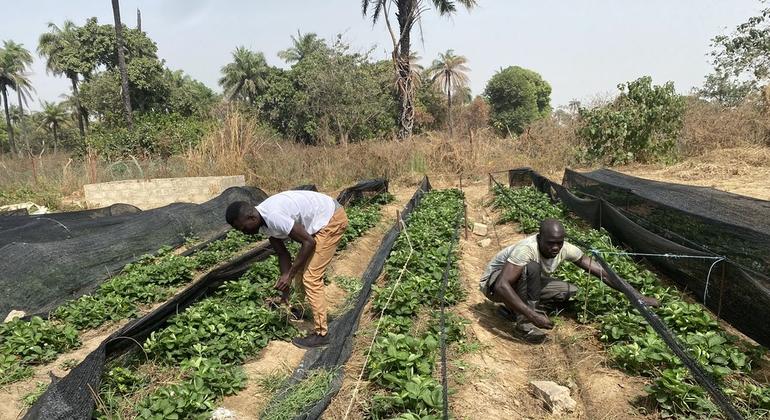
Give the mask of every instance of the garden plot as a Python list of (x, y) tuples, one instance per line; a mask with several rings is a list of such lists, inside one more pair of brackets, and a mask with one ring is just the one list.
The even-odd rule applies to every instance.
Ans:
[[(442, 416), (443, 396), (439, 376), (441, 368), (438, 362), (440, 338), (438, 316), (441, 288), (445, 267), (449, 258), (450, 266), (445, 296), (447, 305), (453, 305), (465, 298), (465, 290), (459, 280), (456, 265), (456, 253), (453, 248), (462, 213), (462, 196), (458, 189), (427, 192), (408, 220), (406, 230), (401, 232), (385, 264), (382, 287), (375, 287), (372, 299), (362, 317), (354, 343), (353, 355), (345, 366), (345, 375), (342, 388), (324, 414), (324, 418), (342, 418), (347, 414), (352, 418), (388, 418), (399, 416), (410, 418), (436, 418)], [(465, 350), (465, 321), (448, 311), (447, 316), (446, 337), (450, 353)]]
[[(396, 214), (411, 197), (412, 188), (396, 188), (392, 190), (395, 200), (381, 207), (381, 218), (377, 224), (367, 231), (350, 246), (338, 253), (327, 270), (327, 275), (330, 281), (327, 285), (327, 298), (329, 302), (330, 321), (347, 309), (349, 302), (354, 300), (361, 286), (360, 278), (368, 262), (377, 249), (382, 237), (395, 220)], [(248, 378), (246, 388), (234, 395), (225, 397), (220, 406), (237, 413), (239, 420), (259, 419), (267, 404), (275, 395), (284, 381), (298, 364), (306, 352), (284, 341), (271, 341), (259, 356), (243, 365)], [(289, 412), (293, 409), (299, 411), (302, 407), (301, 398), (294, 398), (294, 406), (285, 407)], [(325, 388), (313, 382), (308, 389), (308, 398), (313, 396), (312, 392)], [(324, 378), (315, 376), (317, 382)], [(349, 218), (355, 217), (349, 211)], [(304, 328), (310, 328), (308, 323)]]
[[(643, 392), (643, 384), (617, 371), (602, 366), (603, 354), (599, 345), (593, 339), (593, 329), (576, 324), (567, 317), (552, 333), (552, 340), (540, 345), (532, 345), (519, 341), (511, 336), (512, 324), (497, 315), (494, 307), (478, 290), (478, 281), (488, 261), (503, 247), (524, 237), (512, 224), (495, 225), (498, 215), (497, 210), (484, 208), (490, 198), (486, 181), (463, 183), (469, 222), (486, 223), (489, 229), (486, 236), (479, 236), (469, 232), (467, 237), (460, 235), (459, 266), (460, 277), (469, 296), (455, 306), (454, 312), (471, 322), (467, 328), (466, 351), (452, 354), (449, 365), (450, 389), (450, 413), (457, 419), (495, 418), (541, 418), (549, 415), (542, 402), (531, 395), (528, 389), (528, 380), (547, 379), (571, 386), (572, 396), (578, 403), (578, 409), (569, 416), (577, 418), (620, 418), (635, 417), (627, 400)], [(491, 245), (481, 247), (477, 242), (483, 239), (491, 239)]]
[[(247, 378), (240, 365), (259, 354), (271, 341), (292, 339), (299, 331), (290, 319), (290, 313), (284, 308), (268, 308), (264, 302), (279, 295), (272, 287), (278, 274), (277, 260), (274, 256), (252, 265), (248, 272), (236, 280), (226, 282), (212, 296), (197, 302), (170, 319), (167, 326), (154, 332), (144, 343), (142, 352), (134, 352), (130, 357), (118, 361), (106, 372), (97, 408), (103, 417), (115, 416), (147, 418), (186, 417), (206, 417), (223, 395), (231, 395), (247, 386)], [(345, 240), (349, 242), (376, 224), (380, 216), (381, 196), (348, 208), (350, 226)]]
[[(579, 323), (592, 323), (596, 325), (596, 335), (606, 349), (610, 364), (644, 380), (648, 397), (633, 402), (638, 408), (646, 406), (663, 414), (684, 415), (707, 418), (719, 417), (720, 413), (708, 398), (704, 390), (691, 379), (688, 372), (624, 297), (601, 284), (599, 280), (588, 276), (569, 264), (564, 264), (558, 274), (581, 287), (575, 307), (575, 315)], [(752, 372), (761, 361), (761, 349), (726, 332), (702, 305), (688, 303), (674, 287), (664, 287), (653, 273), (641, 267), (625, 256), (607, 255), (608, 263), (618, 274), (643, 293), (657, 298), (663, 305), (655, 311), (703, 367), (711, 374), (726, 393), (731, 396), (733, 403), (747, 418), (759, 418), (767, 415), (770, 404), (770, 389), (766, 384), (752, 379)], [(524, 232), (532, 232), (543, 217), (557, 217), (566, 221), (568, 239), (587, 244), (600, 251), (618, 252), (605, 233), (586, 228), (559, 206), (552, 205), (546, 196), (529, 187), (513, 189), (497, 187), (495, 204), (503, 211), (503, 220), (516, 221)]]
[(2, 374), (3, 379), (1, 414), (17, 414), (35, 399), (29, 399), (23, 405), (21, 399), (50, 382), (49, 372), (61, 377), (94, 349), (108, 336), (130, 320), (146, 314), (185, 285), (200, 277), (219, 262), (228, 259), (252, 246), (255, 239), (233, 230), (224, 238), (213, 242), (189, 255), (180, 255), (169, 248), (163, 248), (153, 256), (144, 256), (134, 263), (127, 265), (121, 273), (101, 284), (95, 292), (65, 303), (53, 311), (48, 319), (34, 317), (30, 320), (15, 320), (0, 326), (0, 351), (3, 356)]

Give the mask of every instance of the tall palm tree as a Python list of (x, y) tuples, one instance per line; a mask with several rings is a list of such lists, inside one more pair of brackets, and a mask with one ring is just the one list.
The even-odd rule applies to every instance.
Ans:
[(278, 52), (278, 57), (290, 64), (298, 63), (314, 52), (326, 48), (326, 45), (323, 39), (318, 38), (317, 34), (313, 33), (302, 34), (298, 29), (297, 37), (291, 36), (292, 43), (292, 47)]
[(463, 56), (454, 55), (454, 50), (449, 49), (444, 53), (440, 53), (438, 59), (434, 60), (431, 66), (427, 71), (433, 83), (437, 85), (447, 94), (448, 114), (448, 120), (450, 136), (452, 136), (452, 92), (457, 89), (466, 87), (469, 81), (468, 77), (466, 73), (470, 70), (467, 66), (467, 58)]
[(49, 32), (42, 34), (39, 38), (37, 51), (40, 56), (47, 59), (46, 66), (47, 72), (50, 72), (57, 76), (63, 75), (71, 80), (72, 95), (77, 111), (77, 120), (81, 138), (85, 139), (85, 125), (87, 125), (87, 117), (79, 98), (78, 86), (80, 69), (72, 63), (69, 56), (70, 52), (78, 49), (79, 43), (76, 32), (78, 28), (72, 21), (66, 20), (61, 28), (53, 23), (48, 23)]
[[(396, 67), (400, 114), (399, 119), (400, 124), (399, 137), (404, 138), (411, 136), (414, 120), (414, 105), (415, 91), (410, 69), (410, 63), (411, 31), (422, 15), (428, 9), (425, 5), (426, 0), (362, 0), (362, 11), (364, 15), (370, 14), (374, 23), (383, 18), (389, 31), (394, 49), (392, 55)], [(477, 0), (430, 0), (437, 12), (443, 16), (452, 14), (456, 12), (458, 3), (467, 9), (471, 9), (477, 4)], [(398, 22), (398, 34), (391, 25), (389, 14), (392, 6), (396, 6), (395, 15)]]
[(14, 88), (17, 79), (19, 75), (19, 69), (11, 54), (3, 48), (0, 48), (0, 93), (2, 99), (6, 121), (6, 129), (7, 129), (9, 145), (12, 153), (17, 152), (9, 107), (8, 92), (8, 88)]
[(265, 88), (267, 74), (269, 69), (263, 53), (251, 51), (240, 45), (232, 54), (233, 62), (227, 64), (221, 68), (222, 76), (219, 81), (219, 85), (223, 87), (226, 95), (230, 100), (238, 99), (254, 105), (261, 90)]
[(64, 103), (55, 103), (46, 101), (42, 103), (42, 111), (40, 111), (41, 123), (48, 129), (52, 131), (53, 136), (54, 152), (56, 152), (59, 141), (59, 137), (60, 127), (69, 120), (69, 114)]
[(111, 0), (113, 12), (115, 33), (116, 33), (116, 45), (119, 71), (121, 78), (121, 83), (122, 87), (121, 91), (124, 107), (124, 117), (129, 128), (132, 128), (132, 110), (129, 92), (128, 78), (125, 57), (123, 34), (123, 27), (121, 23), (120, 15), (119, 0)]
[(35, 92), (28, 77), (28, 70), (34, 60), (30, 52), (20, 44), (13, 41), (4, 41), (3, 49), (10, 55), (12, 61), (15, 62), (20, 70), (17, 74), (14, 89), (17, 92), (18, 106), (22, 115), (24, 114), (24, 109), (23, 104), (27, 104), (31, 96), (30, 92)]

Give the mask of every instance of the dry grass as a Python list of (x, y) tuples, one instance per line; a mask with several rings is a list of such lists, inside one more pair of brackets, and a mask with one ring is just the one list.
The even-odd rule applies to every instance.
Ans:
[[(321, 190), (335, 190), (364, 178), (384, 176), (394, 181), (412, 184), (426, 174), (436, 178), (455, 178), (458, 174), (477, 179), (488, 172), (519, 166), (529, 166), (555, 179), (560, 178), (563, 168), (579, 165), (575, 158), (580, 142), (576, 136), (574, 119), (556, 117), (537, 121), (518, 139), (498, 138), (488, 128), (457, 129), (453, 138), (442, 132), (430, 133), (404, 141), (373, 140), (349, 145), (308, 146), (281, 139), (254, 120), (233, 109), (221, 114), (220, 124), (207, 135), (198, 146), (168, 160), (127, 158), (109, 162), (98, 156), (74, 158), (61, 153), (19, 159), (0, 155), (0, 204), (30, 200), (52, 207), (62, 207), (61, 197), (74, 194), (77, 200), (83, 184), (128, 179), (245, 174), (248, 184), (273, 192), (304, 183), (315, 183)], [(770, 145), (770, 111), (762, 98), (750, 100), (735, 109), (689, 99), (679, 148), (682, 157), (707, 155), (721, 149), (739, 147), (757, 148), (761, 150)]]

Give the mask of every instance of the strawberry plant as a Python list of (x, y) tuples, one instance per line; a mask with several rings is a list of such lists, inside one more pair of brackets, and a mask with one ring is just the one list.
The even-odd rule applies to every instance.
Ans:
[[(435, 310), (441, 303), (439, 299), (446, 262), (451, 259), (445, 299), (447, 305), (452, 305), (464, 298), (465, 291), (461, 284), (456, 264), (456, 251), (450, 251), (463, 212), (462, 193), (456, 190), (428, 192), (410, 217), (406, 231), (399, 235), (386, 262), (384, 271), (389, 282), (383, 287), (375, 287), (372, 308), (373, 314), (385, 313), (379, 322), (381, 336), (376, 340), (366, 367), (369, 380), (380, 387), (371, 401), (368, 414), (375, 418), (432, 418), (440, 415), (443, 404), (442, 385), (433, 378), (438, 351), (439, 336), (438, 321)], [(464, 324), (459, 316), (448, 315), (446, 329), (447, 342), (458, 342), (464, 340)], [(417, 328), (416, 318), (430, 322), (428, 328)]]
[[(640, 266), (614, 246), (607, 232), (586, 228), (562, 206), (552, 204), (547, 196), (530, 187), (512, 189), (496, 186), (494, 205), (502, 210), (502, 220), (518, 222), (524, 232), (535, 232), (542, 217), (554, 217), (563, 220), (568, 240), (589, 245), (602, 254), (615, 272), (644, 294), (658, 299), (662, 306), (654, 310), (699, 363), (722, 385), (727, 394), (736, 396), (736, 404), (748, 417), (757, 417), (762, 413), (766, 413), (762, 396), (770, 394), (767, 386), (760, 386), (741, 374), (751, 371), (752, 356), (746, 352), (748, 345), (725, 333), (714, 318), (700, 305), (686, 302), (675, 289), (662, 286), (654, 274)], [(581, 288), (575, 298), (579, 322), (596, 321), (599, 325), (600, 339), (609, 345), (608, 353), (615, 364), (631, 373), (652, 377), (652, 384), (647, 390), (663, 412), (711, 417), (719, 414), (707, 397), (704, 390), (694, 382), (679, 360), (623, 296), (607, 287), (599, 280), (572, 264), (562, 264), (555, 274)]]

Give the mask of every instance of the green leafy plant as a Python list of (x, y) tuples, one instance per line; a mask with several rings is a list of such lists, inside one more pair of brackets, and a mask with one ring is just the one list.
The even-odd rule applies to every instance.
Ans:
[(37, 382), (35, 388), (29, 393), (22, 397), (21, 401), (24, 407), (31, 407), (40, 397), (47, 389), (49, 384), (44, 382)]

